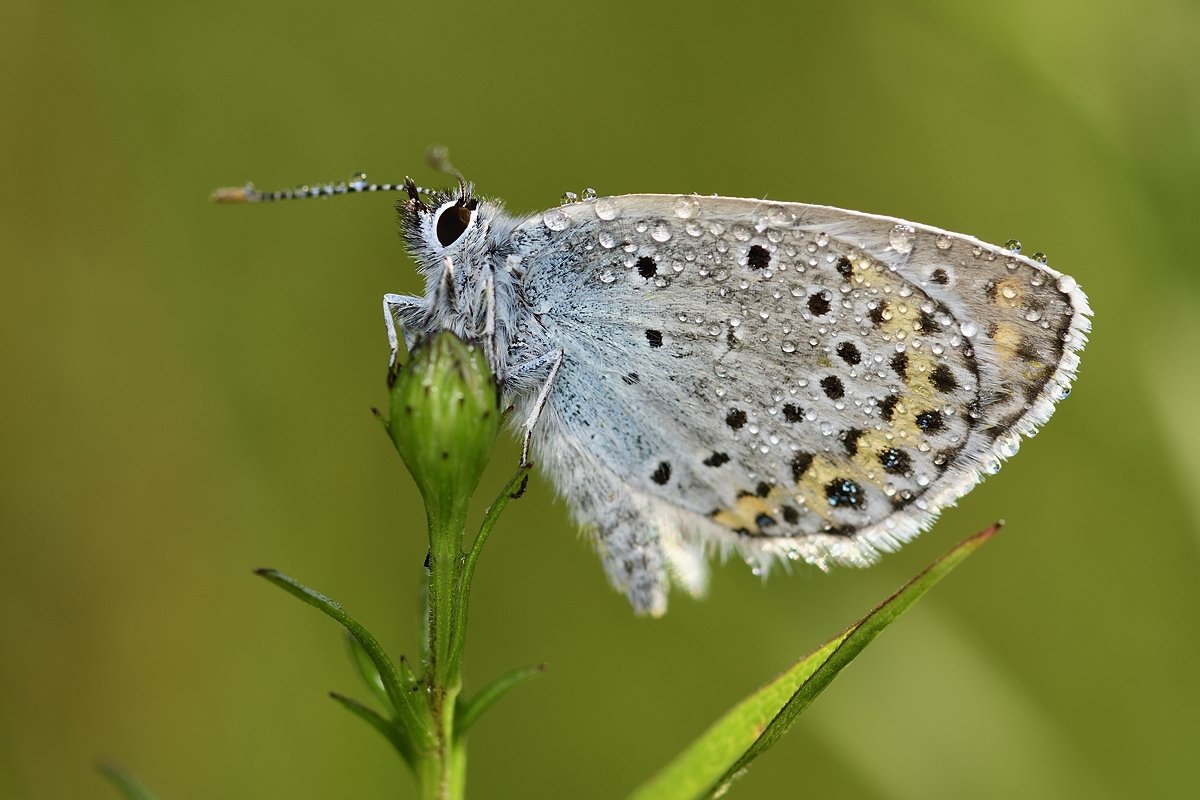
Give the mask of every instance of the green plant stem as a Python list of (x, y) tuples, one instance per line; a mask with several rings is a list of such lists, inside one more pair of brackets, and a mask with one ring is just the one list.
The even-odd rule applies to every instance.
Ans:
[(428, 627), (430, 663), (427, 668), (428, 700), (434, 723), (435, 748), (430, 757), (423, 759), (420, 781), (424, 797), (439, 800), (456, 800), (463, 796), (465, 771), (465, 742), (457, 741), (454, 732), (455, 710), (461, 686), (461, 651), (454, 643), (463, 635), (457, 624), (460, 613), (459, 605), (467, 600), (460, 590), (464, 558), (461, 547), (466, 517), (466, 502), (460, 502), (441, 509), (429, 508), (430, 562), (428, 581)]
[(529, 466), (521, 466), (486, 511), (478, 533), (470, 549), (463, 562), (458, 584), (458, 599), (456, 605), (457, 617), (454, 624), (454, 639), (451, 645), (450, 660), (456, 671), (461, 667), (468, 616), (470, 591), (476, 567), (484, 545), (506, 505), (519, 491), (529, 473)]

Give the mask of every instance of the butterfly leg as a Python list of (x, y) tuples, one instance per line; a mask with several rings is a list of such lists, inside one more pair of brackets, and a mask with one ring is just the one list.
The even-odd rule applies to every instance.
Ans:
[(549, 366), (549, 370), (533, 402), (523, 427), (523, 439), (521, 461), (522, 465), (529, 465), (528, 457), (534, 428), (547, 402), (556, 377), (562, 363), (563, 353), (562, 349), (556, 349), (523, 363), (515, 365), (507, 376), (507, 381), (520, 380), (523, 376), (538, 372)]
[(424, 313), (425, 305), (424, 298), (394, 294), (385, 294), (383, 300), (383, 308), (390, 350), (389, 368), (395, 366), (399, 348), (399, 332), (406, 330), (405, 320), (414, 320)]

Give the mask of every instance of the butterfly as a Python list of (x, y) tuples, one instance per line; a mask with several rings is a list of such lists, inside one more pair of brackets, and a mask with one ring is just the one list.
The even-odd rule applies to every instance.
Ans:
[(234, 188), (216, 199), (267, 200), (380, 190), (406, 192), (398, 208), (404, 240), (426, 284), (423, 296), (385, 295), (383, 306), (392, 353), (442, 328), (482, 346), (524, 438), (522, 458), (533, 455), (593, 543), (610, 581), (641, 614), (662, 615), (672, 584), (698, 595), (706, 588), (709, 555), (737, 553), (758, 572), (780, 561), (802, 561), (826, 571), (834, 565), (866, 566), (915, 537), (1046, 422), (1074, 379), (1090, 325), (1088, 299), (1073, 279), (1047, 266), (1043, 257), (905, 220), (818, 205), (718, 196), (639, 194), (598, 198), (592, 191), (532, 216), (511, 215), (496, 201), (481, 198), (460, 174), (453, 190), (370, 183), (360, 174), (353, 181), (271, 193)]

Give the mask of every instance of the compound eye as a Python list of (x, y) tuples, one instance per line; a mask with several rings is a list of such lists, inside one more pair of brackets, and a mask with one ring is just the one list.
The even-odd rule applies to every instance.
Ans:
[(460, 238), (468, 226), (473, 216), (473, 210), (458, 203), (445, 205), (439, 212), (435, 225), (436, 238), (443, 247), (448, 247)]

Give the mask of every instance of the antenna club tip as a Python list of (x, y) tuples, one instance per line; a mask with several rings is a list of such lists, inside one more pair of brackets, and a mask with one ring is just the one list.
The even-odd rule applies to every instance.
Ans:
[(209, 196), (210, 201), (214, 203), (239, 203), (252, 202), (255, 198), (255, 192), (252, 185), (248, 184), (240, 187), (222, 187), (215, 190)]

